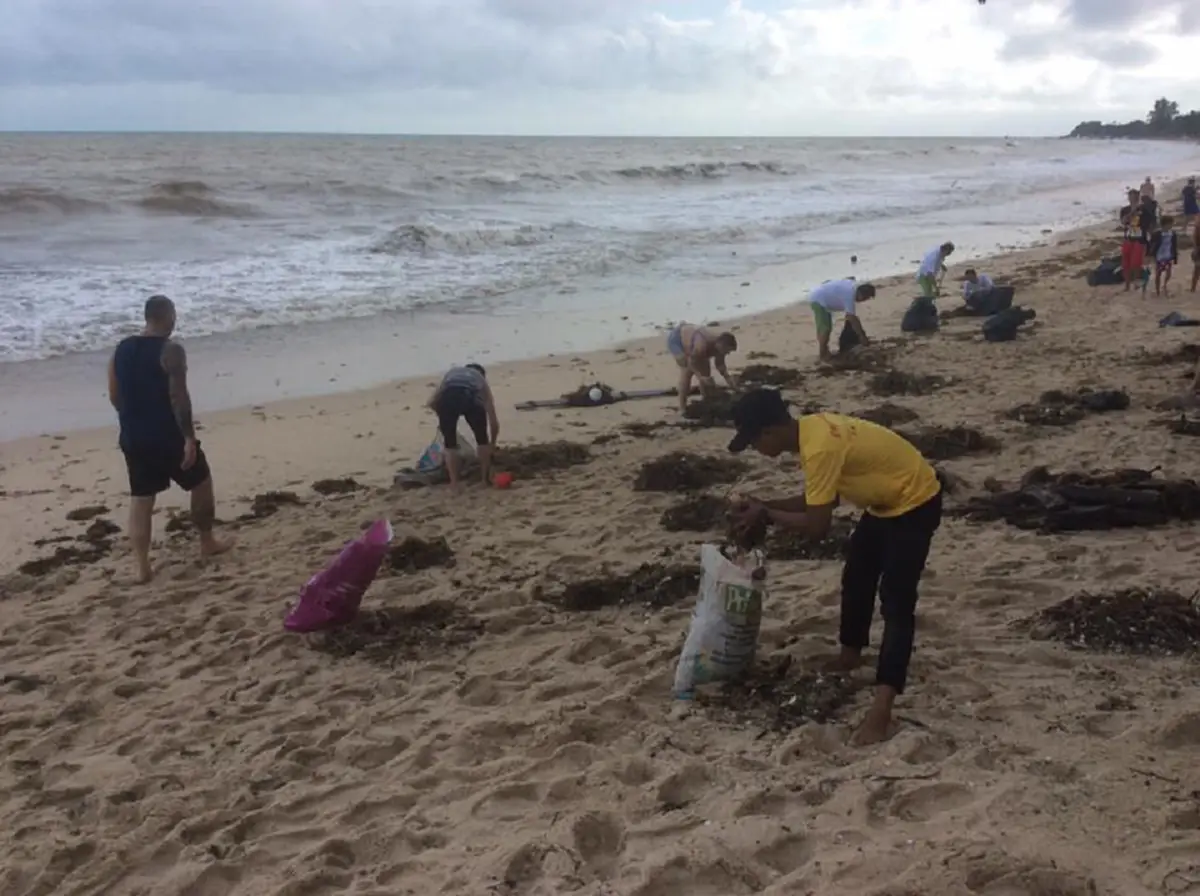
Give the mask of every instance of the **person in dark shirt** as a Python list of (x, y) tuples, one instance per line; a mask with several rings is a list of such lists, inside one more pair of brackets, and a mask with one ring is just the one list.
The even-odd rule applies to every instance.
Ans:
[(1190, 226), (1192, 218), (1200, 216), (1200, 200), (1198, 200), (1196, 178), (1190, 177), (1182, 190), (1182, 198), (1185, 232)]
[(1120, 219), (1123, 229), (1121, 256), (1125, 287), (1125, 291), (1129, 291), (1135, 283), (1142, 280), (1145, 261), (1145, 253), (1150, 231), (1147, 227), (1146, 214), (1146, 207), (1138, 190), (1128, 190), (1129, 203), (1120, 210)]
[(175, 483), (191, 495), (191, 520), (199, 533), (201, 553), (207, 557), (225, 552), (232, 544), (214, 537), (215, 507), (213, 484), (207, 459), (196, 438), (191, 403), (186, 380), (187, 364), (184, 348), (170, 338), (177, 320), (174, 304), (167, 296), (154, 295), (144, 305), (145, 328), (141, 334), (125, 338), (117, 347), (108, 366), (109, 399), (119, 417), (120, 430), (119, 444), (126, 462), (132, 499), (129, 532), (137, 566), (137, 582), (148, 582), (153, 576), (149, 553), (152, 531), (152, 516), (157, 495)]

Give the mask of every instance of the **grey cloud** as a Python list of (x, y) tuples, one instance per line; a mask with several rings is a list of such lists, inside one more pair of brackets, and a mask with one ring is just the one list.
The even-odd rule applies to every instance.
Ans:
[[(1072, 24), (1080, 28), (1101, 31), (1122, 29), (1129, 25), (1144, 21), (1148, 11), (1146, 6), (1134, 0), (1069, 0), (1067, 7), (1067, 14)], [(1168, 6), (1176, 5), (1170, 2)]]
[(1039, 32), (1013, 35), (1007, 38), (1000, 52), (1001, 58), (1011, 62), (1034, 61), (1059, 56), (1071, 56), (1098, 61), (1113, 68), (1139, 68), (1156, 60), (1159, 56), (1159, 50), (1152, 44), (1144, 40), (1133, 38), (1114, 38), (1095, 36), (1080, 36), (1073, 40), (1065, 40), (1063, 34)]
[(1140, 68), (1158, 59), (1160, 54), (1158, 49), (1147, 41), (1136, 39), (1107, 39), (1091, 42), (1088, 46), (1088, 52), (1090, 56), (1115, 68)]

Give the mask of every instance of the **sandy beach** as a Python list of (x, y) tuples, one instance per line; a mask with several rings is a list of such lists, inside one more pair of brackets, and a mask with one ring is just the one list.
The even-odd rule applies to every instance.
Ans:
[[(917, 646), (896, 736), (879, 747), (852, 749), (845, 740), (870, 698), (870, 665), (810, 719), (781, 724), (766, 700), (712, 695), (678, 718), (669, 691), (694, 593), (579, 610), (555, 598), (567, 582), (631, 572), (641, 564), (692, 565), (717, 532), (666, 531), (659, 517), (688, 495), (633, 490), (641, 465), (675, 450), (724, 458), (728, 429), (679, 427), (671, 397), (598, 408), (515, 412), (515, 401), (553, 397), (589, 381), (635, 390), (673, 385), (675, 368), (658, 337), (596, 352), (489, 366), (506, 448), (565, 439), (582, 446), (583, 462), (557, 470), (520, 472), (511, 490), (394, 490), (391, 479), (434, 435), (429, 376), (350, 393), (199, 414), (218, 489), (218, 516), (239, 540), (233, 553), (202, 564), (186, 531), (165, 531), (186, 496), (170, 493), (156, 514), (156, 582), (129, 587), (130, 556), (114, 526), (125, 528), (124, 470), (112, 427), (0, 443), (3, 534), (0, 589), (0, 893), (17, 895), (270, 896), (465, 894), (965, 896), (1125, 896), (1200, 892), (1199, 707), (1195, 656), (1126, 656), (1037, 639), (1016, 623), (1076, 594), (1137, 587), (1193, 592), (1198, 530), (1190, 524), (1054, 535), (949, 515), (936, 538), (921, 597)], [(957, 483), (949, 508), (1015, 483), (1028, 471), (1153, 469), (1166, 478), (1200, 478), (1192, 437), (1168, 430), (1156, 405), (1186, 388), (1192, 367), (1178, 350), (1194, 331), (1157, 328), (1168, 310), (1200, 317), (1184, 250), (1170, 299), (1087, 286), (1080, 275), (1119, 247), (1112, 225), (1054, 235), (1049, 245), (972, 264), (1018, 286), (1017, 302), (1039, 314), (1014, 343), (985, 344), (976, 319), (949, 319), (936, 336), (901, 338), (898, 317), (916, 291), (910, 275), (885, 281), (862, 317), (884, 368), (937, 378), (922, 395), (880, 395), (869, 369), (819, 374), (810, 311), (804, 303), (729, 323), (743, 346), (730, 368), (762, 363), (799, 370), (803, 381), (784, 390), (793, 402), (856, 414), (891, 401), (916, 415), (899, 428), (970, 427), (990, 439), (980, 450), (938, 463)], [(301, 585), (369, 522), (389, 518), (397, 538), (444, 539), (453, 557), (393, 558), (366, 596), (364, 611), (377, 625), (337, 637), (286, 634), (281, 619)], [(836, 647), (840, 562), (831, 558), (772, 561), (759, 659), (801, 675)], [(1005, 414), (1047, 390), (1124, 389), (1130, 406), (1058, 426), (1030, 425)], [(799, 491), (795, 461), (749, 457), (735, 484), (766, 495)], [(292, 491), (298, 502), (254, 514), (255, 495)], [(789, 290), (785, 269), (752, 278), (760, 290)], [(26, 566), (67, 546), (82, 554), (64, 565)], [(313, 482), (350, 478), (343, 494), (319, 495)]]

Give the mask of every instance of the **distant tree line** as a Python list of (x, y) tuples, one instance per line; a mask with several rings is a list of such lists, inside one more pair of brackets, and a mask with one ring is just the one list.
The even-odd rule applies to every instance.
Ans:
[(1200, 110), (1194, 110), (1180, 115), (1178, 103), (1164, 98), (1159, 98), (1144, 120), (1136, 120), (1123, 123), (1103, 123), (1098, 120), (1080, 122), (1068, 136), (1080, 138), (1178, 139), (1191, 139), (1200, 140)]

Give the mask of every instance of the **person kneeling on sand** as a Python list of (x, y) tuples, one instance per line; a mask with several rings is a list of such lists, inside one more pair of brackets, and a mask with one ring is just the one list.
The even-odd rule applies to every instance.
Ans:
[(808, 300), (811, 306), (815, 321), (820, 359), (824, 361), (832, 357), (829, 347), (830, 338), (834, 327), (833, 312), (844, 312), (846, 320), (858, 336), (860, 345), (868, 344), (867, 336), (856, 311), (856, 302), (864, 302), (876, 297), (876, 288), (868, 283), (858, 284), (854, 278), (825, 281), (811, 291)]
[(964, 283), (963, 292), (964, 302), (970, 305), (972, 297), (991, 290), (995, 285), (993, 279), (988, 275), (977, 272), (974, 268), (969, 268), (964, 273)]
[(799, 455), (799, 465), (805, 479), (805, 494), (780, 500), (745, 499), (732, 508), (738, 526), (749, 528), (764, 521), (800, 532), (816, 541), (828, 533), (838, 500), (844, 500), (864, 510), (851, 536), (841, 584), (840, 653), (834, 667), (847, 671), (856, 668), (867, 645), (878, 592), (884, 628), (877, 666), (875, 700), (852, 740), (861, 746), (889, 738), (894, 700), (904, 692), (913, 644), (919, 586), (933, 538), (942, 518), (942, 484), (935, 470), (908, 440), (881, 425), (834, 413), (821, 413), (793, 418), (778, 390), (756, 389), (743, 394), (731, 411), (737, 433), (727, 448), (736, 454), (749, 447), (772, 459), (785, 452)]
[(458, 448), (457, 429), (459, 418), (465, 419), (475, 438), (482, 480), (486, 484), (491, 481), (491, 453), (498, 437), (499, 425), (494, 399), (483, 367), (475, 363), (448, 370), (426, 405), (437, 414), (445, 451), (447, 470), (451, 487), (460, 490), (461, 456)]
[(125, 458), (132, 497), (129, 534), (134, 552), (139, 583), (149, 582), (153, 575), (149, 554), (152, 532), (152, 516), (157, 495), (169, 488), (172, 481), (191, 494), (190, 519), (199, 534), (202, 555), (211, 556), (225, 552), (233, 543), (214, 537), (215, 503), (213, 484), (207, 459), (196, 438), (191, 401), (187, 384), (187, 358), (183, 347), (170, 339), (176, 323), (176, 308), (167, 296), (153, 295), (144, 305), (145, 328), (141, 334), (120, 341), (108, 365), (108, 397), (118, 415), (120, 427), (119, 444)]
[(936, 298), (940, 292), (940, 281), (947, 269), (945, 261), (954, 251), (956, 246), (951, 242), (947, 242), (927, 252), (919, 266), (917, 279), (922, 292), (922, 296), (928, 298)]
[(727, 370), (726, 357), (738, 348), (737, 340), (732, 333), (724, 332), (714, 337), (706, 329), (681, 321), (668, 332), (667, 346), (679, 369), (678, 395), (680, 412), (685, 411), (690, 392), (692, 376), (696, 377), (704, 393), (710, 393), (715, 386), (711, 368), (715, 367), (731, 389), (736, 389), (736, 380)]

